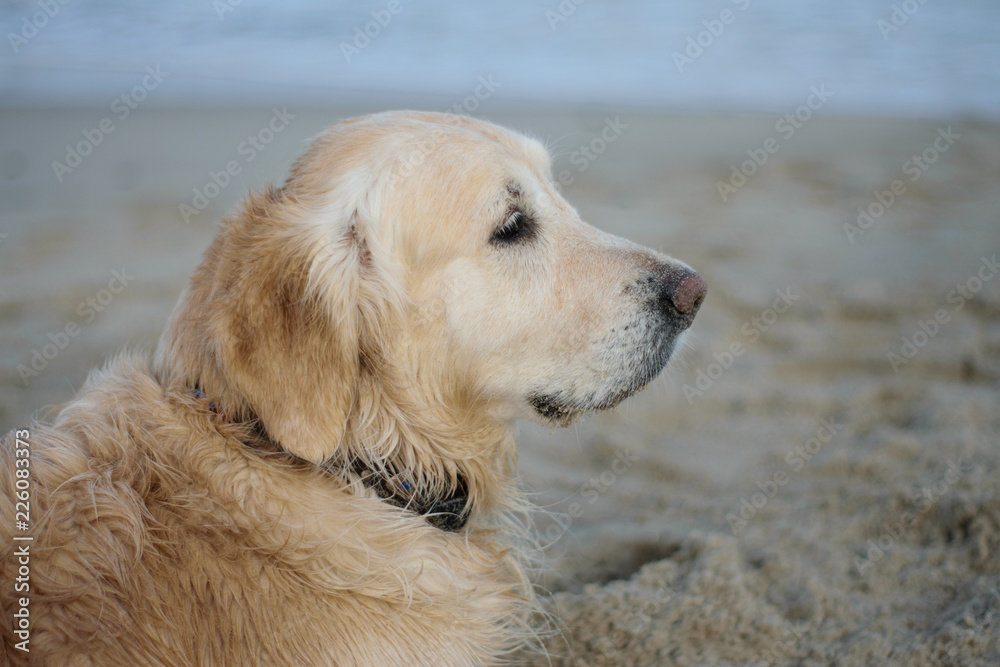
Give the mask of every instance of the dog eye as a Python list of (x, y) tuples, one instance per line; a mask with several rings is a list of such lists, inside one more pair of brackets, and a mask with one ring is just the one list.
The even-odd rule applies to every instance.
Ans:
[(514, 211), (509, 215), (501, 226), (495, 230), (490, 240), (494, 244), (505, 244), (514, 243), (526, 240), (534, 235), (534, 222), (521, 211)]

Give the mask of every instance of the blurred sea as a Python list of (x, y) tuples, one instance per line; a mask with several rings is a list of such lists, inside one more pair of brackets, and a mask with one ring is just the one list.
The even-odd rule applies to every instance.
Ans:
[[(804, 103), (812, 86), (824, 85), (833, 93), (828, 111), (845, 114), (918, 116), (965, 115), (993, 118), (1000, 116), (1000, 3), (995, 0), (709, 0), (547, 1), (543, 2), (459, 3), (440, 0), (382, 0), (365, 3), (334, 1), (173, 0), (169, 2), (129, 2), (122, 0), (19, 0), (0, 3), (0, 107), (102, 106), (139, 83), (146, 67), (159, 65), (170, 77), (149, 96), (154, 105), (339, 104), (351, 103), (451, 105), (474, 93), (479, 77), (491, 76), (499, 83), (489, 102), (495, 108), (637, 107), (653, 109), (784, 112)], [(691, 59), (679, 68), (675, 53)]]

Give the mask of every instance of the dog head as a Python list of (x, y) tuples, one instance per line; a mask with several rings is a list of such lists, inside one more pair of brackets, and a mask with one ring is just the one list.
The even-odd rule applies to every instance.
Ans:
[[(227, 219), (183, 296), (157, 354), (157, 370), (172, 382), (205, 388), (231, 415), (255, 415), (272, 439), (292, 454), (317, 462), (357, 445), (390, 456), (415, 457), (400, 443), (421, 429), (445, 431), (456, 423), (469, 440), (519, 417), (564, 425), (585, 412), (610, 408), (647, 385), (663, 369), (705, 297), (705, 281), (685, 264), (587, 225), (557, 191), (547, 150), (537, 141), (476, 119), (435, 113), (391, 112), (345, 121), (316, 139), (280, 189), (252, 195), (241, 211)], [(401, 442), (388, 443), (379, 420), (393, 420)], [(479, 455), (472, 449), (441, 454), (459, 461)], [(441, 434), (425, 447), (446, 447)]]

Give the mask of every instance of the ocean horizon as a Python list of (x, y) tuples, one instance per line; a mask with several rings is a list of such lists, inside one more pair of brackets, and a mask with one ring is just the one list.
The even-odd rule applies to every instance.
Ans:
[(797, 3), (788, 0), (632, 1), (612, 5), (579, 0), (457, 6), (440, 0), (384, 0), (364, 4), (299, 0), (270, 4), (238, 0), (189, 0), (141, 5), (115, 1), (35, 0), (0, 4), (0, 107), (104, 107), (141, 84), (149, 67), (167, 73), (164, 83), (148, 94), (148, 106), (243, 106), (264, 105), (464, 107), (465, 111), (554, 108), (641, 108), (659, 111), (790, 112), (806, 102), (814, 86), (831, 92), (824, 114), (921, 117), (964, 116), (1000, 119), (1000, 4), (982, 1), (852, 0)]

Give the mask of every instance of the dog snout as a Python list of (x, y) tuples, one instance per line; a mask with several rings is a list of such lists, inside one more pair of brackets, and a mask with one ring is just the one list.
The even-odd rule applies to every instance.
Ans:
[(707, 285), (704, 279), (696, 272), (688, 268), (668, 265), (664, 265), (658, 272), (658, 293), (657, 297), (660, 307), (670, 316), (680, 321), (684, 328), (690, 326), (707, 293)]

